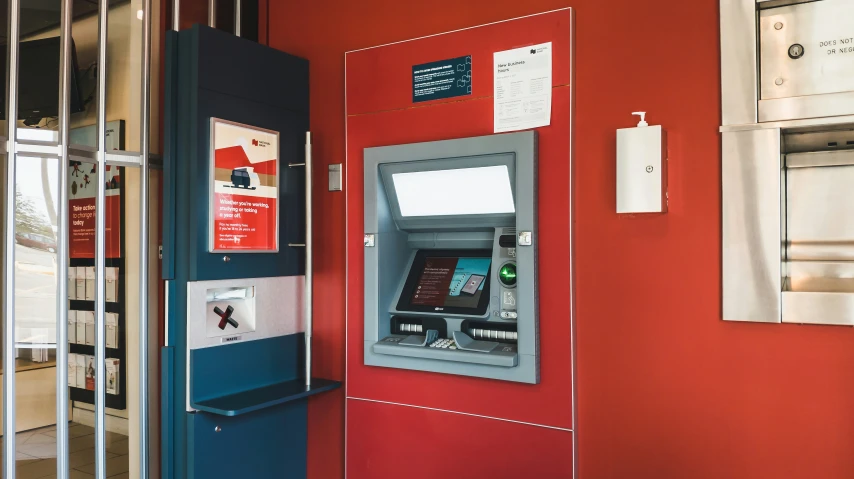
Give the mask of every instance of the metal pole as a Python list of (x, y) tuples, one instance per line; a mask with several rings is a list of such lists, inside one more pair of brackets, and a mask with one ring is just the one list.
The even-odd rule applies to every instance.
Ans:
[(8, 6), (9, 31), (8, 35), (7, 72), (7, 133), (6, 158), (7, 162), (4, 221), (5, 231), (4, 256), (4, 279), (3, 302), (4, 308), (3, 373), (3, 416), (4, 420), (3, 467), (3, 478), (16, 479), (16, 448), (15, 441), (16, 427), (15, 414), (16, 410), (15, 369), (15, 246), (16, 176), (16, 142), (17, 138), (19, 43), (20, 0), (9, 0)]
[(217, 0), (209, 0), (208, 7), (209, 7), (208, 12), (208, 26), (212, 28), (216, 28)]
[(180, 30), (180, 0), (173, 0), (172, 5), (173, 5), (172, 14), (172, 29), (176, 32)]
[(306, 219), (305, 246), (305, 354), (305, 375), (306, 387), (311, 385), (313, 309), (313, 276), (312, 243), (312, 166), (311, 133), (306, 132), (305, 159), (305, 199), (306, 205), (305, 209)]
[(150, 74), (151, 52), (151, 0), (143, 0), (143, 37), (141, 110), (142, 114), (140, 135), (141, 147), (140, 182), (140, 216), (139, 235), (140, 239), (139, 274), (139, 387), (140, 427), (141, 435), (139, 445), (140, 479), (149, 479), (149, 385), (148, 381), (149, 313), (148, 302), (149, 290), (148, 286), (149, 274), (149, 170), (150, 144)]
[(97, 143), (98, 147), (97, 164), (97, 176), (98, 180), (96, 202), (95, 245), (95, 279), (96, 285), (94, 298), (95, 310), (95, 424), (95, 450), (96, 460), (95, 475), (96, 479), (106, 479), (105, 422), (105, 269), (105, 244), (106, 190), (105, 186), (106, 174), (106, 99), (107, 77), (107, 51), (109, 0), (99, 0), (98, 55), (98, 80)]
[(235, 20), (234, 32), (235, 36), (240, 37), (241, 35), (241, 0), (234, 0), (234, 22)]
[(68, 401), (68, 294), (67, 290), (69, 261), (68, 240), (68, 170), (69, 148), (70, 96), (71, 44), (73, 0), (63, 0), (61, 8), (60, 94), (59, 127), (60, 159), (59, 164), (59, 184), (56, 252), (57, 270), (57, 336), (56, 340), (57, 386), (56, 440), (57, 452), (57, 479), (67, 479), (69, 474)]

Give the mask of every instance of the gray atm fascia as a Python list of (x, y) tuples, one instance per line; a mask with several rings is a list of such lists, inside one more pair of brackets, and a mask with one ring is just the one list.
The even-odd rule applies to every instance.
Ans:
[[(529, 383), (539, 383), (539, 355), (537, 277), (537, 192), (536, 188), (537, 136), (535, 131), (513, 133), (364, 149), (364, 234), (374, 234), (374, 247), (364, 247), (364, 363), (369, 365), (445, 373)], [(518, 366), (506, 367), (380, 354), (373, 352), (372, 345), (390, 333), (390, 318), (416, 249), (463, 249), (467, 248), (492, 249), (495, 228), (513, 228), (517, 231), (532, 231), (532, 246), (518, 246), (516, 250), (518, 304)], [(384, 177), (393, 173), (482, 167), (495, 165), (508, 165), (516, 211), (515, 215), (494, 215), (426, 217), (402, 217), (392, 188), (384, 189)], [(463, 321), (454, 322), (455, 315), (437, 314), (449, 319), (449, 326)], [(419, 316), (428, 316), (432, 313), (418, 313)]]

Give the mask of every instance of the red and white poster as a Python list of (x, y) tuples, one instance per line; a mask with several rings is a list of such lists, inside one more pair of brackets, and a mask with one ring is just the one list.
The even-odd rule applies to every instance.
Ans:
[(211, 118), (212, 138), (212, 159), (210, 223), (210, 251), (253, 252), (278, 252), (278, 176), (279, 136), (278, 132)]
[[(95, 257), (95, 227), (96, 197), (98, 185), (97, 165), (71, 161), (68, 174), (69, 210), (69, 249), (70, 257), (75, 259)], [(121, 184), (123, 180), (120, 167), (106, 165), (106, 185), (105, 247), (105, 258), (119, 258), (121, 254)]]

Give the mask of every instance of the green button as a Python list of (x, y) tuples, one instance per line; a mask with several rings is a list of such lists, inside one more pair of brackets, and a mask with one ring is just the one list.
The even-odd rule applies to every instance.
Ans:
[(512, 263), (509, 263), (502, 266), (499, 271), (499, 278), (502, 283), (506, 286), (514, 286), (516, 283), (517, 274), (516, 269), (516, 265)]

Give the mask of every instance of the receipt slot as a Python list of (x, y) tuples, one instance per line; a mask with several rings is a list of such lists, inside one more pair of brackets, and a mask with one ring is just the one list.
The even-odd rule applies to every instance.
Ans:
[(526, 132), (364, 149), (365, 162), (365, 291), (364, 360), (367, 365), (428, 371), (538, 384), (537, 247), (536, 132)]

